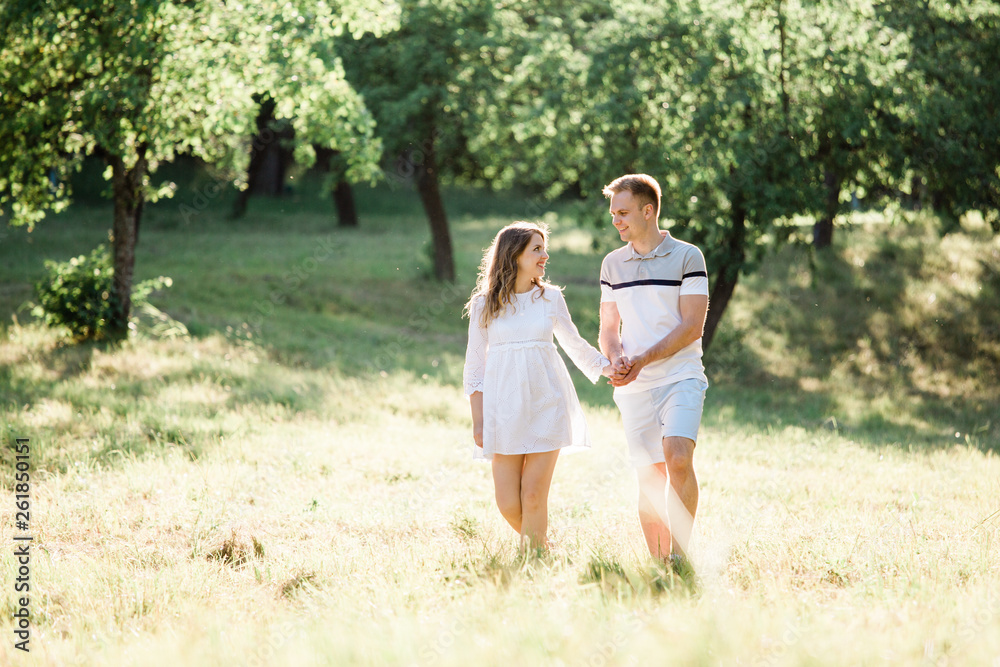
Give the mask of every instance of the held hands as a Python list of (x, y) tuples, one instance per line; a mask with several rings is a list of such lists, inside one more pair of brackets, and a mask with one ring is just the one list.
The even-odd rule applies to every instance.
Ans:
[(643, 357), (640, 356), (632, 359), (623, 357), (618, 361), (622, 362), (621, 370), (617, 375), (610, 377), (609, 383), (616, 387), (624, 386), (635, 380), (646, 363)]
[(609, 378), (609, 384), (617, 387), (626, 385), (636, 379), (640, 370), (644, 364), (637, 359), (631, 359), (623, 356), (612, 359), (612, 364), (604, 368), (601, 373)]

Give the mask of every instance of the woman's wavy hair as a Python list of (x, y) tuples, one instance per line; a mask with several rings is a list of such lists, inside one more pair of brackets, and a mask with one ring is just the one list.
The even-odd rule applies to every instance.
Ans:
[[(511, 302), (518, 271), (517, 260), (527, 247), (533, 235), (538, 233), (546, 243), (550, 231), (546, 225), (522, 221), (517, 221), (500, 230), (485, 253), (480, 264), (477, 285), (465, 307), (465, 313), (471, 317), (473, 303), (479, 296), (484, 298), (480, 323), (485, 329), (493, 319), (500, 315)], [(543, 295), (546, 287), (554, 287), (538, 278), (533, 281)]]

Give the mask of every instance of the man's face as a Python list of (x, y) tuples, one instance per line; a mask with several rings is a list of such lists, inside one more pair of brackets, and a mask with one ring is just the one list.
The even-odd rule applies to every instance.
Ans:
[(641, 237), (647, 230), (650, 221), (644, 213), (647, 208), (651, 209), (651, 205), (642, 206), (640, 201), (630, 191), (621, 191), (611, 196), (610, 209), (612, 223), (619, 232), (621, 240), (626, 243)]

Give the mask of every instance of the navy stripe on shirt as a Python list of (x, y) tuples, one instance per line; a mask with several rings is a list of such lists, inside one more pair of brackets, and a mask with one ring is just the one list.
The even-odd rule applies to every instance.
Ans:
[(707, 277), (707, 273), (699, 271), (690, 273), (684, 275), (682, 280), (648, 279), (618, 283), (611, 283), (607, 281), (601, 280), (600, 283), (609, 287), (614, 290), (630, 287), (650, 285), (675, 286), (681, 286), (683, 279), (691, 277)]

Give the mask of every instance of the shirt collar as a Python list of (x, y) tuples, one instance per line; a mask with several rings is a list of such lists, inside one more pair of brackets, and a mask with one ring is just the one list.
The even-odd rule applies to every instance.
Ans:
[(647, 255), (639, 255), (630, 241), (628, 245), (630, 256), (624, 261), (639, 260), (646, 260), (651, 259), (669, 254), (673, 249), (677, 242), (666, 230), (661, 230), (661, 233), (664, 237), (660, 244)]

